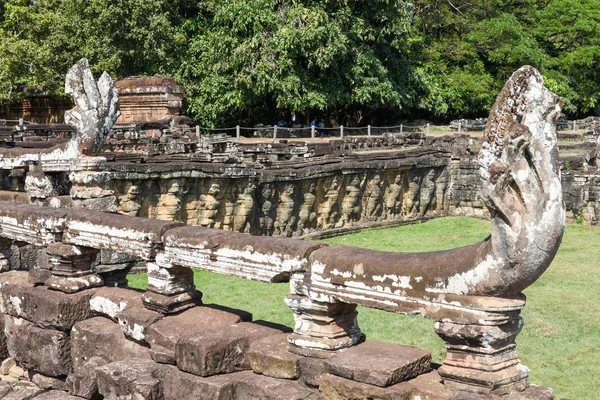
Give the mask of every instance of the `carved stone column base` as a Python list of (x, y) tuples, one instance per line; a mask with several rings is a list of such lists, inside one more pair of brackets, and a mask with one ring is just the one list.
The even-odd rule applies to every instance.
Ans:
[(365, 335), (361, 332), (356, 319), (357, 313), (355, 304), (316, 302), (305, 296), (293, 295), (288, 295), (285, 300), (294, 313), (295, 323), (294, 333), (287, 337), (291, 345), (289, 350), (294, 353), (306, 356), (320, 358), (326, 358), (338, 351), (359, 344), (365, 340)]
[(142, 300), (145, 307), (150, 310), (165, 314), (170, 314), (177, 313), (196, 306), (197, 305), (201, 304), (202, 292), (195, 290), (191, 291), (169, 296), (153, 292), (145, 292), (142, 296)]
[(481, 324), (461, 324), (449, 322), (436, 322), (435, 327), (436, 333), (446, 341), (447, 355), (438, 372), (446, 387), (452, 390), (459, 390), (482, 394), (506, 395), (524, 391), (528, 386), (527, 379), (529, 375), (528, 368), (520, 364), (514, 342), (523, 325), (522, 319), (516, 313), (508, 314), (506, 320), (497, 322), (482, 319)]
[(146, 308), (165, 314), (177, 313), (201, 303), (202, 294), (196, 290), (193, 280), (193, 272), (190, 267), (176, 266), (172, 265), (164, 254), (158, 254), (155, 263), (147, 262), (148, 274), (148, 288), (146, 293), (141, 297)]
[[(69, 245), (61, 243), (52, 243), (46, 247), (47, 264), (45, 269), (50, 270), (51, 276), (44, 282), (49, 288), (67, 293), (75, 293), (84, 290), (104, 285), (101, 277), (91, 271), (91, 267), (95, 260), (99, 250), (80, 246)], [(32, 274), (32, 278), (41, 278), (47, 274), (41, 272), (37, 274)]]

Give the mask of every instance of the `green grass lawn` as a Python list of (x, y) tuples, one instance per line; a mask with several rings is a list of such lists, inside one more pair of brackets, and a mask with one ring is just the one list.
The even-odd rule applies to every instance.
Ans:
[[(600, 289), (600, 228), (569, 224), (556, 259), (545, 274), (533, 285), (524, 291), (528, 299), (523, 315), (525, 326), (517, 339), (520, 358), (531, 370), (530, 382), (555, 389), (556, 398), (585, 399), (597, 399), (600, 375)], [(422, 224), (362, 232), (326, 240), (329, 244), (339, 244), (388, 251), (428, 251), (446, 249), (474, 243), (486, 237), (489, 232), (489, 222), (470, 218), (441, 218)], [(266, 284), (195, 270), (195, 284), (204, 294), (203, 303), (215, 303), (252, 312), (255, 320), (263, 319), (293, 327), (293, 315), (282, 300), (288, 292), (288, 284)], [(433, 322), (417, 316), (410, 317), (359, 307), (359, 323), (368, 340), (380, 340), (420, 347), (432, 352), (434, 362), (442, 362), (445, 353), (442, 340), (438, 338), (433, 329)], [(129, 277), (131, 287), (144, 288), (148, 282), (145, 273)]]

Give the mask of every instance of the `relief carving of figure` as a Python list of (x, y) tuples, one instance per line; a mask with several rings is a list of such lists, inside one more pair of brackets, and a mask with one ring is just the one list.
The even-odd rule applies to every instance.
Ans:
[(278, 206), (276, 212), (276, 219), (274, 229), (274, 235), (284, 236), (288, 237), (292, 235), (292, 228), (296, 219), (293, 214), (294, 208), (294, 184), (290, 183), (284, 185), (283, 189), (280, 193)]
[(430, 209), (435, 199), (436, 190), (435, 177), (436, 172), (435, 169), (430, 169), (425, 175), (422, 180), (421, 184), (419, 200), (419, 204), (420, 206), (418, 216), (421, 217), (425, 215)]
[(382, 181), (380, 175), (376, 174), (368, 183), (365, 192), (364, 202), (365, 204), (365, 216), (367, 220), (376, 220), (381, 212), (382, 206)]
[(316, 219), (316, 212), (314, 212), (314, 207), (316, 199), (315, 190), (316, 186), (314, 182), (310, 182), (306, 191), (304, 191), (303, 198), (303, 202), (300, 207), (299, 214), (299, 220), (295, 235), (305, 235), (310, 232)]
[(404, 219), (412, 218), (416, 216), (419, 208), (419, 195), (421, 179), (421, 176), (417, 174), (412, 171), (408, 178), (408, 186), (407, 190), (404, 194), (403, 204), (402, 209), (402, 215)]
[(220, 224), (217, 219), (219, 211), (220, 201), (216, 198), (220, 192), (220, 185), (217, 183), (212, 183), (209, 189), (208, 194), (200, 196), (200, 220), (199, 225), (204, 227), (215, 228), (220, 229)]
[(437, 216), (445, 214), (446, 210), (446, 191), (448, 184), (449, 177), (448, 176), (448, 170), (445, 168), (436, 181), (436, 206), (435, 213)]
[(123, 193), (119, 198), (119, 213), (126, 215), (133, 216), (138, 216), (138, 213), (141, 208), (141, 204), (138, 202), (138, 198), (140, 191), (138, 186), (131, 181), (126, 181)]
[(261, 191), (263, 201), (261, 205), (261, 215), (259, 219), (259, 223), (260, 231), (261, 235), (266, 236), (272, 236), (274, 229), (274, 206), (272, 200), (272, 189), (270, 184), (265, 184)]
[(177, 220), (179, 212), (181, 208), (181, 192), (180, 183), (176, 180), (170, 180), (167, 185), (166, 193), (161, 194), (157, 203), (157, 219), (172, 221)]
[(249, 183), (243, 190), (243, 192), (238, 195), (234, 209), (233, 224), (233, 231), (238, 232), (249, 233), (251, 225), (249, 219), (249, 218), (252, 213), (254, 205), (254, 192), (256, 188), (255, 184)]
[(235, 188), (234, 184), (228, 184), (225, 190), (224, 190), (222, 202), (224, 206), (224, 213), (223, 220), (221, 228), (223, 230), (232, 230), (233, 227), (234, 211), (236, 203)]
[(341, 204), (341, 211), (342, 215), (339, 221), (336, 225), (336, 227), (351, 226), (356, 221), (360, 219), (361, 213), (361, 206), (360, 202), (361, 192), (361, 188), (365, 182), (360, 182), (359, 176), (354, 176), (349, 184), (345, 188), (346, 192)]
[(390, 184), (386, 190), (384, 197), (384, 213), (387, 219), (393, 219), (397, 217), (400, 213), (402, 204), (402, 197), (401, 199), (402, 191), (402, 175), (399, 174), (394, 177), (394, 181)]
[(337, 202), (339, 195), (339, 185), (337, 180), (338, 179), (334, 177), (331, 184), (328, 189), (324, 196), (325, 198), (323, 202), (318, 206), (318, 211), (317, 226), (323, 229), (328, 229), (332, 227), (333, 222), (336, 218), (338, 213), (337, 210)]

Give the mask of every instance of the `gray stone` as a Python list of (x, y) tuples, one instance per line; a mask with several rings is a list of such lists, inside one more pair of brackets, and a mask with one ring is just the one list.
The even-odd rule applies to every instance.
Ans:
[(218, 375), (205, 378), (183, 372), (173, 366), (168, 366), (164, 365), (162, 375), (162, 383), (163, 395), (165, 400), (231, 400), (244, 398), (241, 393), (235, 393), (235, 384), (237, 374), (230, 374)]
[(130, 289), (109, 287), (104, 287), (97, 290), (92, 297), (90, 301), (90, 308), (95, 313), (116, 320), (118, 313), (130, 308), (140, 309), (144, 308), (141, 297), (142, 292)]
[(299, 380), (306, 386), (319, 388), (319, 381), (322, 376), (330, 373), (329, 365), (325, 359), (316, 358), (308, 357), (303, 357), (299, 360), (300, 374)]
[(319, 400), (317, 392), (305, 387), (294, 381), (277, 379), (265, 376), (255, 374), (250, 371), (246, 371), (233, 374), (231, 374), (231, 379), (235, 379), (235, 391), (236, 395), (235, 399), (245, 399), (294, 400)]
[(270, 336), (252, 343), (248, 349), (247, 356), (251, 367), (254, 372), (260, 374), (275, 378), (286, 379), (298, 379), (300, 372), (300, 360), (304, 358), (289, 351), (289, 343), (287, 339), (288, 334), (286, 333)]
[(246, 353), (251, 343), (257, 340), (280, 333), (282, 331), (252, 323), (243, 322), (238, 324), (223, 327), (209, 331), (193, 333), (181, 338), (176, 344), (175, 355), (177, 365), (181, 370), (204, 377), (223, 373), (229, 373), (250, 368)]
[(29, 400), (33, 398), (38, 396), (39, 394), (43, 393), (43, 389), (33, 388), (16, 388), (16, 389), (1, 399), (4, 400)]
[(385, 387), (408, 380), (426, 372), (430, 370), (431, 354), (421, 349), (393, 344), (374, 341), (368, 341), (332, 356), (327, 361), (332, 374), (356, 381), (378, 386)]
[(161, 387), (160, 374), (160, 365), (151, 360), (133, 358), (124, 361), (120, 361), (111, 363), (98, 368), (97, 372), (98, 386), (99, 392), (106, 400), (125, 400), (129, 399), (144, 400), (158, 400), (163, 399)]
[(24, 287), (8, 284), (0, 288), (1, 300), (6, 314), (26, 319), (41, 328), (68, 330), (77, 322), (89, 318), (91, 314), (89, 302), (95, 290), (88, 290), (79, 293), (71, 294), (50, 290), (45, 287)]
[(163, 318), (162, 314), (143, 308), (129, 308), (117, 314), (117, 318), (124, 335), (134, 340), (141, 342), (147, 342), (146, 337), (150, 325), (155, 323)]
[(64, 379), (61, 379), (54, 377), (47, 376), (30, 369), (27, 373), (29, 380), (36, 385), (42, 389), (46, 390), (50, 390), (67, 391), (68, 387)]
[(98, 357), (91, 357), (86, 363), (81, 366), (74, 372), (68, 375), (66, 382), (69, 394), (87, 399), (92, 399), (98, 396), (98, 389), (96, 369), (108, 363), (105, 359)]
[(170, 315), (150, 325), (147, 330), (146, 340), (151, 345), (151, 353), (154, 360), (162, 363), (175, 364), (175, 345), (181, 337), (187, 336), (198, 332), (216, 329), (220, 327), (228, 326), (240, 322), (242, 317), (232, 312), (223, 311), (209, 306), (198, 306), (176, 315)]
[(56, 377), (61, 376), (65, 376), (69, 373), (71, 366), (70, 343), (69, 336), (61, 331), (47, 329), (43, 329), (36, 327), (31, 323), (23, 319), (6, 315), (5, 318), (5, 331), (9, 353), (18, 363), (26, 368), (34, 369), (46, 375)]
[(52, 390), (47, 392), (40, 394), (36, 396), (35, 397), (36, 400), (82, 400), (78, 397), (72, 396), (65, 392), (66, 391), (56, 390)]
[(108, 362), (113, 362), (133, 358), (144, 358), (151, 359), (149, 349), (133, 341), (127, 339), (123, 334), (118, 324), (106, 318), (100, 317), (96, 317), (77, 323), (73, 328), (71, 332), (71, 352), (74, 370), (76, 371), (94, 357), (100, 357), (104, 359)]

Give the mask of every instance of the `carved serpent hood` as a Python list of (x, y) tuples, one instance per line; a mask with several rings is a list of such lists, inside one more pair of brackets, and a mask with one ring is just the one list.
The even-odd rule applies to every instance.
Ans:
[(482, 181), (482, 198), (490, 211), (492, 220), (491, 236), (481, 242), (470, 246), (444, 251), (421, 253), (399, 253), (379, 252), (340, 246), (331, 246), (318, 250), (311, 255), (310, 287), (314, 290), (341, 286), (361, 291), (387, 293), (391, 296), (422, 298), (438, 297), (445, 294), (491, 296), (514, 296), (534, 282), (547, 268), (553, 259), (560, 244), (565, 226), (565, 209), (562, 197), (555, 124), (560, 112), (560, 99), (543, 86), (543, 78), (534, 67), (526, 66), (516, 71), (507, 82), (499, 95), (491, 112), (485, 132), (486, 141), (479, 156), (480, 174)]

